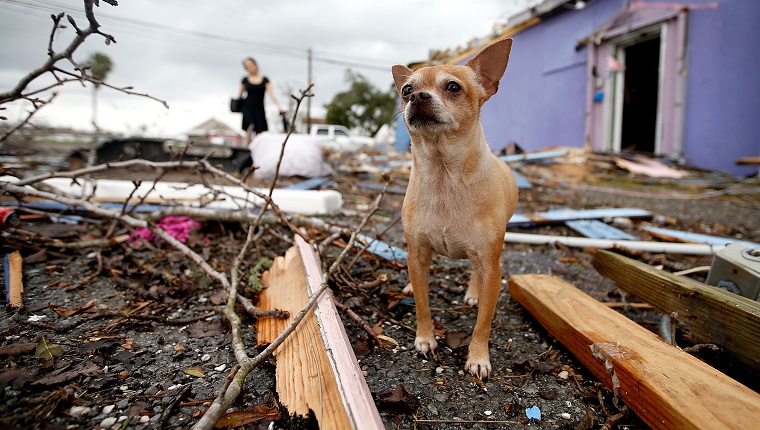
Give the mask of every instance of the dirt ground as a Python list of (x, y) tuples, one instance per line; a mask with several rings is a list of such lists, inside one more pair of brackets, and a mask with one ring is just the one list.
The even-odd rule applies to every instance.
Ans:
[[(227, 323), (216, 309), (224, 298), (217, 285), (177, 251), (159, 243), (153, 250), (124, 243), (104, 248), (61, 249), (3, 234), (4, 251), (15, 248), (24, 254), (25, 307), (17, 312), (0, 305), (0, 427), (21, 429), (110, 428), (187, 428), (193, 425), (216, 395), (234, 363)], [(632, 301), (590, 266), (593, 250), (506, 244), (502, 254), (504, 284), (494, 320), (491, 340), (492, 378), (482, 382), (463, 372), (469, 338), (477, 310), (463, 304), (468, 263), (436, 257), (432, 267), (431, 304), (441, 337), (439, 354), (425, 358), (414, 351), (414, 302), (399, 292), (408, 281), (406, 269), (366, 253), (349, 267), (353, 252), (330, 284), (337, 298), (356, 312), (365, 322), (398, 342), (398, 347), (382, 349), (374, 346), (360, 327), (343, 313), (344, 324), (387, 429), (494, 429), (499, 428), (596, 429), (609, 420), (626, 429), (648, 428), (633, 412), (622, 413), (612, 394), (510, 296), (506, 283), (509, 274), (555, 274), (601, 301)], [(582, 173), (554, 164), (521, 165), (518, 170), (539, 185), (520, 191), (520, 212), (528, 213), (560, 208), (636, 207), (653, 211), (654, 221), (674, 229), (760, 241), (760, 197), (756, 194), (730, 194), (701, 198), (695, 196), (712, 188), (668, 182), (654, 184), (611, 167), (589, 162)], [(259, 412), (245, 428), (317, 428), (313, 419), (288, 417), (275, 392), (274, 363), (272, 359), (248, 375), (243, 392), (231, 410)], [(358, 185), (381, 182), (375, 170), (359, 168), (347, 158), (334, 158), (333, 188), (343, 192), (345, 213), (323, 219), (342, 226), (356, 227), (377, 192)], [(245, 235), (238, 224), (206, 221), (187, 243), (219, 270), (227, 270)], [(112, 224), (80, 212), (73, 223), (51, 222), (47, 216), (26, 217), (20, 228), (70, 242), (101, 237)], [(403, 195), (388, 193), (365, 234), (405, 249), (399, 217)], [(241, 268), (247, 280), (262, 258), (273, 258), (287, 251), (289, 230), (275, 225), (264, 232)], [(710, 264), (711, 258), (645, 254), (634, 257), (672, 271)], [(626, 308), (619, 311), (655, 332), (660, 316), (656, 311)], [(562, 225), (543, 225), (509, 231), (562, 235), (578, 235)], [(645, 240), (652, 238), (638, 228), (643, 220), (616, 220), (616, 226)], [(244, 317), (249, 354), (257, 353), (253, 318)], [(329, 265), (342, 249), (340, 239), (327, 247), (321, 257)], [(393, 186), (404, 188), (406, 175), (402, 169), (393, 174)], [(536, 406), (541, 419), (530, 419), (525, 410)], [(112, 172), (116, 176), (133, 178), (134, 172)], [(327, 235), (312, 229), (317, 242)], [(719, 367), (719, 357), (704, 356)], [(255, 300), (255, 289), (242, 292)], [(702, 179), (709, 173), (693, 172)]]

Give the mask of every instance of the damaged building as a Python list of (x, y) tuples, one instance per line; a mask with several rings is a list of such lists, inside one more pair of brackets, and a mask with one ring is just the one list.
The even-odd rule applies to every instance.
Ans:
[[(510, 18), (506, 24), (496, 27), (491, 37), (472, 41), (467, 47), (431, 53), (430, 59), (416, 67), (434, 64), (463, 64), (483, 47), (500, 38), (512, 37), (514, 41), (510, 62), (497, 94), (484, 105), (482, 119), (489, 145), (495, 151), (501, 151), (513, 143), (528, 152), (553, 146), (589, 147), (596, 152), (633, 152), (665, 156), (694, 166), (744, 175), (756, 173), (756, 167), (735, 165), (738, 158), (760, 155), (760, 124), (757, 120), (760, 109), (760, 82), (755, 75), (759, 59), (747, 53), (747, 48), (756, 45), (760, 36), (755, 29), (755, 21), (760, 15), (760, 3), (751, 1), (703, 0), (688, 1), (600, 0), (545, 0)], [(410, 142), (402, 123), (397, 129), (397, 149), (406, 150)]]

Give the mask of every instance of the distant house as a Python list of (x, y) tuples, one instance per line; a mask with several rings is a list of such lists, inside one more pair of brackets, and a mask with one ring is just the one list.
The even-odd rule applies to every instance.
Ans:
[(242, 138), (235, 130), (218, 120), (212, 118), (191, 129), (187, 133), (189, 141), (197, 143), (208, 143), (235, 146), (242, 144)]
[[(497, 94), (484, 105), (482, 120), (489, 144), (494, 151), (501, 151), (511, 142), (528, 151), (557, 145), (579, 147), (588, 144), (593, 150), (609, 152), (642, 152), (672, 157), (700, 167), (745, 175), (757, 172), (756, 167), (734, 165), (738, 157), (760, 155), (760, 57), (754, 52), (760, 44), (757, 22), (760, 18), (760, 1), (742, 0), (546, 0), (512, 18), (489, 39), (472, 43), (469, 50), (433, 52), (427, 64), (463, 64), (484, 46), (499, 38), (512, 37), (514, 42), (508, 67)], [(402, 147), (408, 139), (402, 123), (398, 133), (397, 148)]]

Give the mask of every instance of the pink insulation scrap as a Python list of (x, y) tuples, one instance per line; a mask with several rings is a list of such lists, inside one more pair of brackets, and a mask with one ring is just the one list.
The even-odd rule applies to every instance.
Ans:
[[(188, 239), (192, 230), (201, 228), (200, 223), (186, 216), (169, 216), (161, 219), (157, 224), (157, 227), (165, 231), (173, 237), (183, 243)], [(148, 228), (137, 228), (131, 239), (132, 242), (140, 242), (141, 240), (157, 243), (159, 240)]]

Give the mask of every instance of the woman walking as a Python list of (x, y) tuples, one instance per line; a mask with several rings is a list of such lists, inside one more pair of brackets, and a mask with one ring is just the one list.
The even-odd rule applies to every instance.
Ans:
[[(244, 144), (246, 147), (251, 143), (254, 133), (260, 133), (268, 130), (268, 127), (264, 105), (264, 96), (266, 92), (278, 108), (281, 114), (286, 112), (280, 105), (271, 86), (270, 82), (268, 78), (259, 74), (259, 70), (256, 62), (253, 58), (249, 57), (244, 60), (243, 65), (248, 72), (248, 76), (244, 77), (241, 83), (239, 98), (243, 100), (242, 112), (243, 116), (242, 124), (242, 128), (246, 133)], [(245, 99), (242, 98), (245, 92)]]

